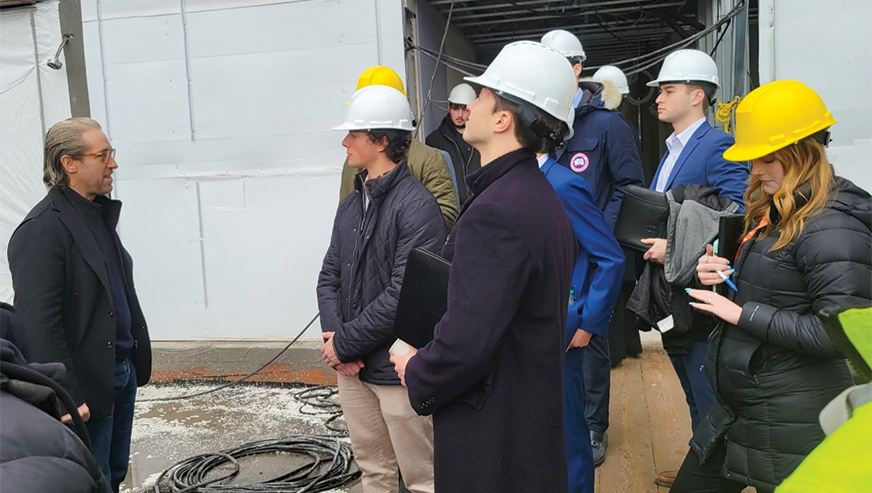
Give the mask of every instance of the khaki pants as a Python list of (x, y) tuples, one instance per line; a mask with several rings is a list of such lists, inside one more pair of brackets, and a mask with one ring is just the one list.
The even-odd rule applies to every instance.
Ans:
[(405, 486), (411, 493), (434, 493), (433, 455), (433, 430), (431, 418), (418, 416), (410, 405), (407, 389), (399, 385), (374, 385), (359, 381), (358, 377), (346, 377), (338, 375), (339, 397), (348, 428), (355, 460), (362, 473), (362, 482), (364, 493), (397, 493), (399, 484), (398, 469), (402, 475)]

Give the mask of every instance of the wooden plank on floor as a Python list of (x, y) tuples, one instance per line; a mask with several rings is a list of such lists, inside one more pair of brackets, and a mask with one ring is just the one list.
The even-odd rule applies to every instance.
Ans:
[(596, 471), (596, 491), (600, 493), (657, 493), (657, 487), (653, 482), (654, 468), (651, 432), (644, 385), (641, 359), (627, 359), (617, 368), (611, 371), (609, 446), (605, 461)]
[(674, 470), (679, 468), (688, 450), (688, 443), (691, 437), (691, 423), (689, 411), (680, 382), (664, 350), (660, 349), (650, 350), (643, 352), (642, 371), (645, 384), (648, 409), (652, 435), (654, 464), (657, 471)]

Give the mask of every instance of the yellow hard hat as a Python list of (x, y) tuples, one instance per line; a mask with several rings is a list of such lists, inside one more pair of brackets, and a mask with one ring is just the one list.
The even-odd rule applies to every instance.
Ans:
[(382, 66), (373, 66), (362, 73), (359, 78), (356, 90), (373, 85), (383, 85), (391, 87), (399, 91), (405, 96), (406, 94), (402, 81), (398, 74), (389, 68)]
[(828, 128), (836, 122), (819, 95), (809, 87), (797, 81), (783, 80), (768, 83), (749, 93), (736, 109), (736, 133), (735, 144), (724, 152), (724, 158), (730, 161), (748, 161), (762, 157)]

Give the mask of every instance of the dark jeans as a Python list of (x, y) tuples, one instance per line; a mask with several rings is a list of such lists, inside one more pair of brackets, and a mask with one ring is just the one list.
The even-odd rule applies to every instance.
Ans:
[[(671, 489), (669, 493), (739, 493), (748, 485), (730, 480), (724, 477), (721, 472), (726, 453), (726, 447), (722, 445), (716, 448), (705, 464), (700, 465), (698, 457), (692, 450), (688, 452)], [(758, 488), (757, 493), (770, 493)]]
[(692, 421), (692, 429), (696, 429), (697, 425), (708, 413), (714, 402), (715, 397), (713, 389), (706, 375), (704, 367), (708, 345), (707, 341), (697, 341), (694, 345), (691, 354), (670, 358), (685, 394)]
[(610, 354), (608, 333), (601, 336), (596, 335), (592, 337), (588, 345), (583, 348), (584, 384), (585, 414), (590, 431), (601, 435), (608, 429), (609, 423), (610, 379)]
[(127, 358), (116, 363), (115, 374), (115, 397), (113, 406), (106, 415), (100, 418), (89, 420), (86, 424), (93, 446), (93, 454), (101, 471), (111, 484), (113, 491), (118, 492), (121, 483), (127, 475), (129, 463), (129, 456), (136, 391), (137, 389), (135, 368), (130, 359)]

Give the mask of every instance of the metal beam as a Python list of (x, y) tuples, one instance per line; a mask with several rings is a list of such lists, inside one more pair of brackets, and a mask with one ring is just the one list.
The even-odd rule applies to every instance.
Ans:
[(687, 39), (690, 35), (679, 25), (677, 21), (670, 16), (665, 13), (664, 10), (657, 9), (653, 12), (676, 33), (683, 39)]
[[(538, 13), (563, 17), (577, 16), (589, 14), (607, 14), (625, 12), (632, 12), (654, 10), (662, 7), (662, 5), (636, 5), (628, 7), (617, 7), (601, 9), (593, 8), (588, 4), (578, 6), (572, 6), (562, 7), (560, 10), (556, 9), (550, 13), (545, 11), (539, 11)], [(465, 20), (514, 15), (522, 16), (526, 15), (529, 16), (532, 12), (525, 10), (514, 10), (512, 11), (494, 11), (481, 13), (477, 12), (469, 13), (464, 15), (454, 16), (458, 22), (454, 24), (460, 25)], [(512, 20), (522, 21), (521, 22), (537, 18), (535, 17), (520, 17)]]
[(686, 24), (696, 30), (697, 32), (705, 30), (706, 26), (693, 17), (684, 15), (671, 9), (664, 9), (662, 12), (677, 21)]
[[(478, 3), (480, 6), (488, 8), (515, 7), (522, 7), (549, 4), (553, 4), (556, 6), (560, 6), (565, 2), (561, 0), (530, 0), (510, 3), (492, 4), (486, 2), (468, 1), (463, 3), (470, 4)], [(602, 6), (628, 4), (638, 4), (640, 0), (608, 0), (595, 3), (596, 6)], [(442, 5), (450, 5), (453, 0), (433, 0), (429, 3), (435, 7)], [(455, 5), (455, 11), (462, 11), (479, 7), (461, 6)]]
[[(549, 9), (565, 11), (571, 9), (597, 9), (601, 7), (612, 7), (620, 5), (632, 5), (637, 7), (641, 5), (646, 5), (657, 6), (656, 2), (651, 4), (644, 4), (640, 1), (620, 2), (616, 3), (611, 1), (586, 3), (581, 5), (573, 4), (568, 5), (563, 2), (554, 2), (553, 0), (544, 2), (520, 2), (509, 4), (483, 4), (460, 7), (456, 6), (454, 10), (455, 15), (468, 12), (483, 11), (497, 11), (503, 8), (502, 12), (525, 13), (529, 13), (534, 9)], [(446, 13), (448, 9), (446, 7), (443, 13)]]
[[(484, 21), (472, 20), (469, 22), (461, 22), (459, 21), (454, 23), (457, 27), (462, 28), (470, 26), (492, 25), (495, 24), (518, 22), (528, 22), (540, 20), (548, 20), (565, 19), (572, 16), (565, 14), (556, 14), (554, 15), (547, 15), (493, 20)], [(622, 12), (637, 11), (641, 8), (638, 5), (632, 7), (628, 7), (612, 9), (610, 12)], [(681, 2), (670, 2), (659, 6), (670, 6), (679, 5)], [(491, 17), (495, 15), (504, 15), (502, 13), (498, 14), (491, 14), (486, 16)], [(581, 15), (580, 13), (574, 15)], [(484, 17), (486, 14), (482, 14)]]
[(84, 51), (84, 42), (80, 0), (64, 0), (59, 2), (59, 12), (60, 26), (62, 35), (73, 35), (64, 48), (64, 67), (66, 71), (69, 90), (71, 113), (72, 117), (90, 117), (90, 108)]
[[(476, 42), (476, 46), (479, 48), (495, 45), (499, 45), (518, 40), (529, 39), (536, 36), (503, 36), (486, 39)], [(664, 36), (663, 31), (659, 29), (655, 30), (651, 29), (639, 33), (639, 35), (627, 39), (627, 43), (631, 45), (638, 42), (650, 39), (658, 39), (662, 40)], [(586, 39), (585, 44), (586, 50), (598, 46), (607, 46), (614, 43), (614, 39), (610, 37), (604, 36), (598, 39)], [(625, 50), (623, 46), (620, 46), (615, 49)]]
[[(495, 35), (526, 35), (543, 34), (552, 29), (559, 28), (571, 31), (576, 30), (583, 30), (591, 28), (597, 28), (597, 30), (585, 33), (585, 40), (592, 36), (602, 33), (608, 35), (605, 31), (601, 30), (600, 25), (596, 23), (581, 23), (583, 24), (560, 25), (533, 27), (526, 29), (520, 29), (498, 30), (485, 33), (478, 33), (468, 34), (467, 36), (471, 41), (494, 36)], [(614, 32), (619, 32), (634, 31), (647, 28), (656, 27), (660, 28), (660, 23), (651, 23), (651, 21), (639, 24), (628, 23), (623, 25), (615, 25), (610, 29)]]

